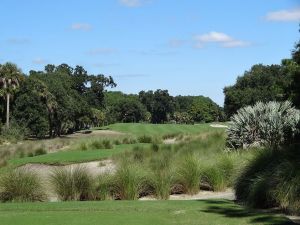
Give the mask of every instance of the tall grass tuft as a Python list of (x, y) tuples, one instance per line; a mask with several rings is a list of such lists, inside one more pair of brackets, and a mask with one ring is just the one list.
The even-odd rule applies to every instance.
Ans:
[(198, 158), (194, 155), (187, 155), (179, 165), (177, 171), (177, 178), (179, 183), (183, 188), (185, 193), (191, 194), (195, 194), (199, 192), (200, 188), (201, 172), (200, 162)]
[(78, 166), (74, 168), (70, 167), (71, 168), (59, 168), (54, 170), (50, 178), (51, 184), (53, 185), (54, 191), (58, 196), (60, 200), (64, 201), (77, 200), (95, 200), (95, 184), (94, 180), (85, 167)]
[(97, 187), (96, 189), (97, 193), (97, 197), (101, 200), (107, 200), (114, 199), (114, 188), (115, 186), (114, 175), (113, 175), (109, 173), (105, 173), (100, 175), (99, 175), (97, 179)]
[(114, 191), (117, 198), (123, 200), (134, 200), (138, 199), (141, 192), (142, 192), (143, 184), (145, 179), (145, 175), (143, 169), (137, 165), (135, 164), (124, 163), (119, 166), (119, 167), (116, 172), (114, 177), (115, 183)]
[(138, 138), (138, 142), (141, 143), (152, 143), (153, 139), (151, 136), (144, 135), (139, 137)]
[(226, 179), (223, 172), (218, 169), (215, 165), (209, 165), (211, 166), (206, 166), (203, 168), (202, 175), (202, 184), (204, 184), (207, 188), (207, 186), (213, 191), (222, 191), (226, 189)]
[(168, 200), (170, 195), (173, 182), (173, 179), (171, 171), (168, 169), (165, 169), (161, 170), (153, 171), (153, 173), (151, 173), (148, 181), (151, 188), (149, 189), (153, 190), (153, 193), (157, 199)]
[(46, 196), (43, 189), (41, 182), (38, 176), (33, 172), (26, 170), (17, 169), (9, 172), (3, 175), (0, 180), (0, 200), (3, 202), (25, 202), (42, 201), (46, 200)]
[(284, 210), (291, 213), (299, 213), (300, 205), (300, 158), (299, 145), (295, 145), (279, 150), (281, 151), (268, 149), (257, 150), (254, 157), (250, 160), (240, 174), (235, 184), (235, 188), (237, 199), (252, 207), (262, 208), (271, 207), (279, 207)]

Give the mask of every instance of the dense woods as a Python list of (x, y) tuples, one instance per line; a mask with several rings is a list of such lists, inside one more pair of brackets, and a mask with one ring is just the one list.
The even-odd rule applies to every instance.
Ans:
[(265, 102), (274, 101), (282, 101), (289, 100), (293, 101), (296, 106), (300, 107), (299, 95), (300, 85), (299, 87), (300, 68), (299, 59), (297, 59), (299, 50), (299, 44), (298, 44), (292, 59), (284, 59), (280, 65), (264, 65), (262, 64), (254, 65), (250, 70), (245, 72), (243, 76), (238, 77), (235, 84), (224, 88), (225, 100), (224, 109), (228, 119), (239, 109), (246, 106), (254, 104), (259, 101)]
[(107, 91), (108, 88), (116, 87), (116, 84), (111, 76), (89, 74), (83, 67), (79, 66), (73, 68), (67, 64), (55, 65), (46, 65), (44, 71), (37, 71), (31, 70), (28, 75), (23, 74), (15, 64), (7, 63), (0, 66), (1, 84), (1, 116), (3, 125), (6, 119), (6, 125), (2, 130), (2, 136), (19, 138), (31, 136), (42, 138), (47, 136), (54, 137), (95, 126), (100, 126), (118, 122), (179, 123), (198, 123), (224, 120), (224, 116), (221, 108), (209, 98), (201, 96), (178, 96), (174, 97), (169, 94), (167, 90), (146, 91), (142, 91), (138, 94), (126, 94), (119, 92)]

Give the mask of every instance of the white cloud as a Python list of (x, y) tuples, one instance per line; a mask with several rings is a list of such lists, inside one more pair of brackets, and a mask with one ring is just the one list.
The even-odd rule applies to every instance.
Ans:
[(112, 54), (117, 52), (117, 50), (112, 48), (96, 48), (94, 49), (93, 49), (89, 51), (88, 52), (89, 55), (99, 55), (103, 54), (107, 55), (108, 54)]
[(37, 58), (32, 61), (33, 63), (34, 64), (39, 64), (37, 65), (46, 64), (47, 61), (41, 58)]
[(120, 4), (121, 4), (128, 7), (137, 7), (141, 5), (142, 4), (141, 0), (119, 0)]
[(196, 48), (202, 48), (208, 43), (218, 43), (222, 46), (221, 47), (227, 48), (244, 47), (251, 45), (250, 44), (252, 43), (244, 41), (235, 39), (232, 37), (224, 33), (213, 31), (208, 33), (194, 36), (195, 43), (194, 46)]
[(232, 41), (232, 38), (226, 34), (225, 33), (221, 33), (213, 31), (212, 32), (205, 34), (195, 36), (195, 39), (200, 42), (225, 42)]
[(298, 9), (285, 10), (270, 12), (265, 16), (266, 20), (271, 21), (280, 21), (287, 22), (292, 21), (299, 22), (300, 20), (300, 8), (296, 8)]
[(88, 31), (92, 29), (92, 26), (90, 24), (86, 23), (75, 23), (71, 25), (71, 29), (73, 30), (77, 30)]

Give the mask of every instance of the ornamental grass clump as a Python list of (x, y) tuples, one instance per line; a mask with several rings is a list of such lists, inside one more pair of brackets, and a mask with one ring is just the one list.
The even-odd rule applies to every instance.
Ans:
[(94, 179), (89, 172), (85, 167), (78, 166), (76, 167), (64, 168), (60, 168), (53, 170), (52, 175), (51, 173), (50, 181), (53, 187), (55, 193), (58, 195), (59, 199), (63, 201), (78, 200), (82, 201), (87, 200), (94, 200), (96, 195), (95, 192), (95, 183)]
[(46, 195), (45, 195), (41, 181), (38, 176), (34, 172), (27, 170), (20, 169), (16, 169), (2, 175), (0, 179), (0, 201), (5, 202), (29, 202), (42, 201), (46, 200)]

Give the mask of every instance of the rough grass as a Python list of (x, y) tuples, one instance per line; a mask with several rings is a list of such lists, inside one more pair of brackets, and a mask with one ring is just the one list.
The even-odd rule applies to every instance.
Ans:
[[(32, 157), (17, 158), (9, 160), (9, 164), (13, 166), (18, 166), (23, 165), (29, 163), (39, 163), (57, 165), (63, 165), (67, 164), (84, 162), (93, 161), (104, 159), (111, 157), (119, 153), (126, 151), (130, 151), (134, 145), (118, 145), (111, 149), (88, 150), (84, 151), (80, 150), (73, 150), (63, 151)], [(139, 143), (135, 145), (140, 145)]]
[(44, 201), (46, 198), (41, 181), (36, 174), (30, 171), (26, 170), (17, 169), (8, 172), (4, 174), (0, 177), (0, 201), (5, 202), (21, 202), (40, 201)]
[(172, 225), (176, 224), (181, 225), (218, 225), (222, 224), (231, 225), (250, 225), (254, 224), (275, 225), (292, 225), (293, 223), (282, 217), (272, 214), (250, 211), (229, 201), (219, 200), (211, 200), (207, 201), (113, 201), (91, 202), (70, 202), (46, 203), (0, 204), (0, 218), (1, 224), (10, 225), (22, 225), (26, 224), (35, 225), (59, 225), (63, 224), (82, 225), (100, 224), (111, 225), (155, 225)]
[(282, 209), (291, 213), (299, 214), (300, 210), (300, 158), (299, 145), (288, 147), (276, 151), (268, 149), (264, 149), (257, 151), (254, 157), (248, 163), (242, 171), (235, 184), (236, 195), (239, 200), (244, 202), (251, 207), (264, 208), (278, 206)]
[(51, 175), (50, 180), (52, 186), (55, 193), (59, 198), (59, 199), (63, 201), (78, 200), (95, 200), (95, 183), (94, 179), (91, 175), (86, 168), (78, 166), (74, 168), (61, 168), (55, 169)]

